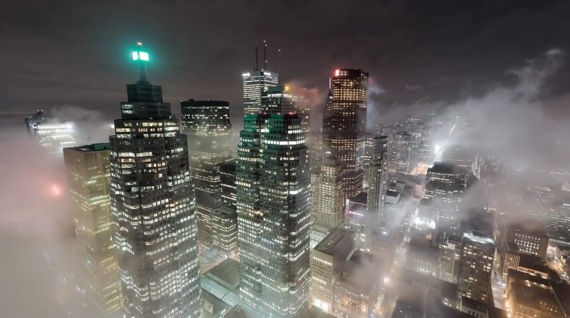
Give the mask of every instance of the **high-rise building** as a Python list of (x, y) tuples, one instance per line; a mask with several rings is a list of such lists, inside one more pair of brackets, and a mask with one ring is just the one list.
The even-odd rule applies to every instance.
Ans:
[(195, 198), (190, 176), (187, 142), (186, 136), (181, 134), (178, 121), (171, 113), (169, 104), (162, 101), (162, 86), (153, 85), (146, 79), (145, 64), (150, 56), (140, 48), (133, 53), (133, 59), (139, 63), (141, 74), (137, 83), (127, 85), (128, 101), (120, 103), (122, 118), (114, 121), (115, 135), (110, 137), (111, 202), (115, 239), (119, 252), (119, 266), (122, 285), (124, 316), (140, 318), (176, 318), (199, 317), (201, 311), (198, 248), (196, 233)]
[(460, 217), (459, 213), (464, 191), (467, 185), (465, 170), (460, 168), (453, 164), (438, 162), (427, 170), (425, 192), (425, 201), (422, 205), (436, 221), (436, 232), (438, 244), (444, 243), (450, 235), (459, 235), (459, 221)]
[(236, 174), (235, 176), (236, 166), (234, 160), (230, 160), (220, 164), (221, 196), (221, 207), (214, 210), (211, 218), (212, 224), (212, 228), (213, 248), (228, 257), (237, 257), (239, 254), (237, 243), (237, 217), (236, 194)]
[(271, 317), (295, 317), (306, 307), (309, 295), (309, 259), (310, 191), (309, 168), (304, 136), (301, 130), (301, 119), (294, 113), (266, 114), (247, 114), (244, 119), (244, 128), (241, 132), (236, 165), (236, 181), (238, 216), (238, 240), (240, 256), (240, 292), (245, 303), (259, 313)]
[(261, 106), (262, 94), (270, 88), (278, 85), (278, 74), (264, 69), (256, 69), (242, 74), (243, 84), (244, 112), (246, 114), (257, 113), (261, 112)]
[(81, 244), (83, 264), (87, 281), (88, 296), (99, 309), (105, 317), (117, 317), (120, 312), (122, 303), (121, 286), (116, 246), (112, 239), (112, 227), (111, 214), (109, 144), (93, 144), (71, 148), (64, 148), (63, 152), (68, 178), (70, 193), (75, 206), (74, 220), (77, 239)]
[(36, 113), (32, 114), (29, 116), (25, 118), (26, 129), (30, 135), (34, 134), (34, 132), (36, 125), (43, 123), (45, 120), (44, 111), (42, 110), (37, 110)]
[(393, 135), (389, 145), (389, 171), (395, 173), (402, 173), (406, 174), (409, 173), (412, 154), (412, 145), (413, 137), (410, 133), (406, 132), (398, 132)]
[(221, 206), (221, 196), (222, 188), (219, 170), (222, 163), (230, 158), (230, 147), (229, 143), (231, 131), (229, 108), (229, 102), (212, 100), (191, 100), (181, 102), (182, 120), (182, 132), (187, 135), (191, 174), (196, 195), (196, 209), (198, 229), (198, 238), (201, 244), (207, 247), (212, 247), (213, 237), (213, 228), (214, 224), (211, 218), (213, 211)]
[(301, 123), (303, 132), (308, 136), (308, 133), (309, 135), (311, 129), (310, 124), (310, 117), (311, 109), (307, 106), (305, 106), (299, 105), (297, 109), (298, 114), (301, 118)]
[(29, 134), (38, 140), (39, 144), (47, 151), (49, 155), (56, 156), (63, 156), (63, 148), (70, 147), (74, 147), (76, 143), (75, 135), (76, 131), (74, 123), (70, 121), (61, 121), (46, 119), (43, 111), (40, 110), (36, 113), (25, 118), (26, 128)]
[(297, 97), (291, 94), (288, 90), (287, 86), (279, 85), (269, 87), (262, 93), (261, 102), (261, 111), (269, 113), (288, 113), (297, 112), (297, 103), (296, 101)]
[(338, 159), (341, 164), (343, 172), (343, 187), (346, 199), (355, 196), (362, 190), (363, 180), (363, 171), (358, 168), (361, 164), (358, 159), (363, 156), (366, 124), (368, 74), (359, 69), (338, 69), (333, 72), (329, 96), (323, 117), (323, 141), (325, 149), (332, 152)]
[(341, 166), (334, 155), (329, 154), (324, 157), (322, 161), (320, 180), (318, 186), (319, 193), (318, 196), (318, 209), (316, 223), (326, 225), (329, 227), (333, 228), (341, 224), (344, 218), (344, 202), (341, 179)]
[(460, 295), (482, 302), (487, 302), (491, 296), (491, 275), (493, 264), (495, 249), (495, 244), (492, 236), (487, 233), (473, 231), (464, 233), (462, 241), (461, 251), (458, 268), (458, 277), (457, 282)]
[(237, 207), (236, 200), (237, 202), (236, 193), (236, 163), (235, 159), (234, 159), (223, 162), (220, 166), (220, 176), (222, 188), (222, 205), (234, 211), (237, 211)]
[(549, 242), (549, 237), (546, 232), (544, 225), (538, 221), (528, 220), (510, 223), (507, 228), (506, 239), (507, 243), (515, 244), (521, 254), (522, 253), (536, 256), (545, 259)]
[(387, 147), (388, 137), (386, 136), (373, 137), (370, 144), (371, 148), (369, 152), (370, 156), (370, 160), (368, 164), (368, 185), (367, 208), (368, 215), (371, 219), (367, 223), (374, 227), (378, 226), (381, 224), (383, 217), (383, 207), (385, 202), (386, 196), (388, 178), (387, 163)]

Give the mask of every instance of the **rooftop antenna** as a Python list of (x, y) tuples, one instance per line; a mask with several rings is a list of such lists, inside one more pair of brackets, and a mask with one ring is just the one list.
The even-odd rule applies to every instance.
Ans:
[(264, 69), (267, 69), (267, 43), (264, 39)]
[(259, 69), (258, 58), (258, 43), (256, 39), (255, 48), (255, 70), (258, 70)]
[(142, 50), (142, 42), (138, 42), (136, 51), (132, 51), (132, 56), (133, 60), (138, 62), (140, 71), (140, 76), (139, 81), (142, 82), (147, 82), (146, 73), (146, 64), (149, 60), (149, 53), (145, 51)]
[(277, 50), (278, 66), (278, 74), (281, 74), (281, 49), (279, 49)]

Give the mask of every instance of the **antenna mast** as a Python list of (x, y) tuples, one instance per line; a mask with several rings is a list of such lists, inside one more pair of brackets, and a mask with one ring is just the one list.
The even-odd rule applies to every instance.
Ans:
[(259, 69), (258, 56), (258, 43), (256, 39), (255, 48), (255, 70), (258, 70)]
[(267, 69), (267, 43), (264, 39), (264, 69)]

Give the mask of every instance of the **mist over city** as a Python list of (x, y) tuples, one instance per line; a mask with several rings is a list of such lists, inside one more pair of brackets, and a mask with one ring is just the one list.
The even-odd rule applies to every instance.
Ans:
[(133, 1), (86, 3), (31, 1), (1, 4), (0, 121), (0, 255), (0, 317), (101, 318), (278, 318), (570, 317), (570, 311), (570, 47), (570, 1), (490, 0), (381, 1), (235, 2)]

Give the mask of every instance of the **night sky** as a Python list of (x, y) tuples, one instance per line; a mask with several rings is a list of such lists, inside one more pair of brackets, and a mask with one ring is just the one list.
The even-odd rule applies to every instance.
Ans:
[[(506, 71), (553, 48), (570, 49), (570, 0), (374, 0), (342, 1), (322, 0), (300, 1), (174, 1), (56, 1), (34, 0), (30, 1), (4, 1), (0, 6), (0, 113), (27, 112), (37, 109), (66, 105), (99, 110), (107, 116), (118, 118), (119, 102), (126, 99), (125, 84), (137, 80), (137, 71), (129, 56), (130, 49), (141, 40), (152, 54), (147, 76), (152, 82), (163, 86), (166, 100), (178, 108), (178, 100), (190, 98), (226, 99), (230, 101), (235, 115), (241, 111), (241, 73), (253, 68), (255, 40), (269, 42), (269, 69), (277, 69), (276, 49), (281, 48), (281, 78), (322, 93), (326, 89), (330, 72), (336, 67), (358, 67), (370, 72), (376, 91), (386, 91), (374, 97), (379, 105), (410, 104), (425, 100), (445, 102), (469, 95), (475, 95), (500, 81), (509, 81)], [(560, 96), (570, 92), (570, 68), (566, 65), (549, 80), (546, 91), (551, 96)]]

